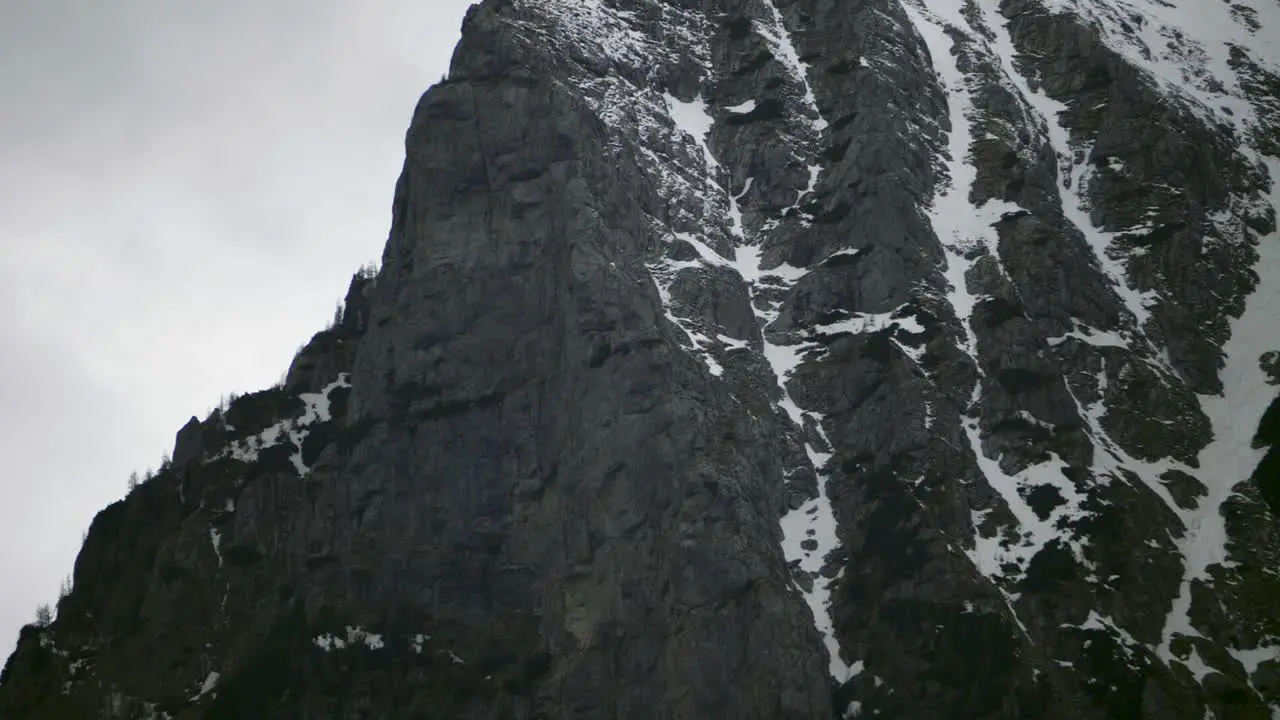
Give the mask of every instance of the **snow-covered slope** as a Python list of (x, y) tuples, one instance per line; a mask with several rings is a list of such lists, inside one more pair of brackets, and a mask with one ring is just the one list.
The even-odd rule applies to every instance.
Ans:
[[(1077, 655), (1101, 632), (1138, 674), (1156, 664), (1176, 685), (1184, 668), (1201, 683), (1245, 681), (1259, 702), (1275, 704), (1275, 687), (1259, 688), (1258, 669), (1280, 657), (1280, 637), (1267, 609), (1277, 596), (1266, 560), (1275, 549), (1242, 551), (1232, 532), (1275, 539), (1255, 489), (1247, 481), (1263, 452), (1250, 446), (1254, 429), (1275, 393), (1258, 360), (1279, 338), (1274, 82), (1280, 33), (1274, 5), (910, 0), (870, 4), (882, 25), (834, 58), (822, 45), (839, 34), (822, 20), (842, 11), (824, 3), (795, 3), (785, 13), (768, 1), (728, 9), (741, 41), (767, 52), (769, 90), (739, 81), (724, 22), (714, 28), (699, 16), (673, 49), (657, 11), (621, 11), (606, 3), (527, 2), (555, 20), (549, 33), (594, 46), (596, 62), (630, 66), (629, 40), (666, 38), (665, 58), (639, 82), (624, 72), (597, 82), (617, 85), (593, 105), (618, 136), (618, 147), (636, 152), (671, 212), (650, 222), (661, 246), (649, 265), (666, 315), (710, 373), (731, 383), (777, 384), (777, 410), (803, 452), (786, 474), (816, 478), (782, 519), (784, 549), (831, 654), (831, 673), (839, 683), (878, 663), (858, 633), (833, 631), (842, 580), (859, 572), (865, 507), (832, 510), (837, 485), (856, 485), (877, 463), (847, 471), (852, 450), (832, 443), (829, 427), (840, 421), (789, 389), (807, 366), (840, 365), (831, 342), (811, 337), (884, 337), (891, 353), (931, 389), (894, 404), (897, 416), (883, 424), (920, 421), (923, 444), (950, 443), (949, 468), (932, 457), (919, 480), (892, 470), (926, 517), (967, 498), (973, 525), (968, 532), (944, 534), (1000, 596), (1017, 642), (1015, 655), (1079, 674), (1068, 682), (1088, 694), (1106, 670), (1083, 665)], [(815, 205), (837, 208), (867, 167), (828, 167), (830, 157), (876, 141), (874, 134), (831, 132), (842, 90), (858, 112), (917, 115), (894, 129), (925, 144), (936, 174), (925, 176), (915, 205), (924, 213), (936, 246), (900, 249), (930, 256), (911, 272), (874, 278), (855, 273), (837, 282), (903, 283), (896, 295), (932, 305), (923, 328), (908, 305), (862, 307), (857, 288), (822, 308), (827, 317), (797, 319), (808, 280), (830, 257), (856, 258), (882, 242), (886, 228), (853, 218), (815, 229)], [(755, 339), (694, 311), (738, 282), (750, 299), (761, 335)], [(946, 113), (877, 102), (875, 74), (901, 82), (908, 75), (939, 95)], [(933, 375), (911, 335), (946, 333), (957, 354), (942, 364), (973, 364), (970, 371)], [(1238, 632), (1216, 637), (1204, 607), (1193, 610), (1193, 587), (1208, 590), (1199, 603), (1216, 602)], [(1244, 597), (1210, 601), (1219, 585), (1239, 586), (1231, 568), (1248, 567), (1259, 582)], [(1228, 717), (1232, 710), (1188, 687), (1169, 694)], [(920, 492), (930, 474), (953, 476), (965, 490)], [(740, 121), (767, 102), (779, 109), (762, 128)], [(803, 396), (842, 392), (839, 382), (814, 382)], [(1024, 374), (1050, 391), (1009, 388)], [(1071, 609), (1047, 612), (1045, 594)], [(1069, 575), (1035, 583), (1037, 575), (1067, 570)], [(886, 211), (864, 204), (858, 209), (880, 218)], [(1251, 508), (1230, 520), (1233, 503)]]

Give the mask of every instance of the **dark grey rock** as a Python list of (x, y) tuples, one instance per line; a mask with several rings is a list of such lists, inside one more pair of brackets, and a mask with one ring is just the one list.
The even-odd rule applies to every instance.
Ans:
[(175, 439), (175, 444), (172, 454), (171, 460), (174, 465), (181, 467), (191, 460), (199, 457), (203, 451), (202, 425), (198, 419), (193, 415), (188, 422), (177, 432)]
[(1199, 501), (1208, 491), (1199, 480), (1184, 472), (1177, 470), (1169, 470), (1161, 475), (1161, 479), (1178, 505), (1185, 509), (1193, 509), (1199, 505)]
[[(1214, 670), (1202, 682), (1156, 653), (1185, 574), (1178, 546), (1210, 493), (1197, 463), (1213, 432), (1200, 398), (1222, 390), (1223, 342), (1258, 280), (1250, 268), (1275, 212), (1257, 201), (1270, 182), (1240, 147), (1277, 148), (1276, 79), (1251, 47), (1232, 50), (1231, 63), (1263, 124), (1246, 139), (1168, 94), (1110, 47), (1091, 22), (1032, 0), (1003, 0), (998, 18), (969, 2), (947, 36), (972, 100), (969, 202), (1016, 205), (994, 219), (990, 242), (965, 250), (971, 309), (953, 307), (945, 268), (957, 259), (930, 222), (929, 206), (947, 184), (951, 99), (906, 2), (775, 1), (808, 76), (793, 74), (765, 0), (564, 3), (488, 0), (470, 9), (449, 75), (415, 106), (380, 269), (357, 272), (334, 323), (299, 349), (282, 386), (245, 396), (177, 433), (173, 466), (96, 517), (53, 626), (26, 629), (0, 680), (0, 717), (142, 717), (773, 718), (889, 717), (1054, 719), (1264, 717), (1278, 699), (1275, 662), (1250, 676), (1231, 652), (1275, 642), (1280, 533), (1275, 522), (1274, 445), (1267, 419), (1254, 441), (1269, 454), (1222, 506), (1230, 559), (1191, 583), (1189, 621), (1200, 636), (1173, 638), (1174, 657), (1195, 653)], [(1064, 166), (1041, 122), (1061, 122), (1088, 171), (1084, 208), (1126, 270), (1118, 280), (1063, 202)], [(707, 104), (714, 169), (666, 108), (667, 97)], [(814, 560), (785, 555), (780, 518), (829, 504), (837, 543), (812, 526), (786, 541)], [(862, 672), (830, 678), (828, 649), (804, 596), (824, 589), (839, 661)], [(1007, 75), (1011, 70), (1066, 108), (1059, 118), (1039, 118)], [(1117, 280), (1151, 296), (1143, 325), (1117, 291)], [(764, 277), (748, 283), (734, 262), (758, 250)], [(1007, 31), (1014, 57), (991, 54)], [(200, 694), (209, 672), (220, 673), (215, 693)], [(309, 412), (326, 392), (328, 419)], [(1241, 4), (1237, 22), (1260, 24)], [(1258, 359), (1275, 380), (1272, 352)]]
[(1269, 351), (1261, 356), (1259, 360), (1260, 366), (1267, 375), (1271, 384), (1280, 385), (1280, 351)]

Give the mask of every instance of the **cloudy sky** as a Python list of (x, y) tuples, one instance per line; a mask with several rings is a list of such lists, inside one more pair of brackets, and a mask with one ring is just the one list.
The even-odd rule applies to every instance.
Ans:
[(55, 601), (60, 581), (70, 572), (84, 531), (97, 511), (125, 494), (128, 473), (156, 465), (187, 417), (206, 413), (224, 392), (257, 390), (278, 380), (297, 346), (327, 322), (355, 267), (381, 256), (405, 129), (418, 95), (445, 72), (468, 0), (111, 0), (0, 0), (0, 302), (6, 309), (0, 316), (0, 453), (6, 464), (0, 487), (0, 664), (39, 603)]

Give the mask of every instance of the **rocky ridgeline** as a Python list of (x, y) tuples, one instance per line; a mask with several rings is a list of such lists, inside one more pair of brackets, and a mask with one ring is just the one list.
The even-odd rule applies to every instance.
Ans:
[(1280, 320), (1280, 49), (1280, 6), (1266, 4), (1083, 0), (579, 0), (487, 0), (469, 11), (448, 78), (425, 93), (413, 116), (380, 272), (355, 278), (340, 322), (301, 350), (281, 387), (246, 397), (179, 432), (173, 465), (95, 519), (55, 623), (26, 629), (0, 683), (0, 715), (6, 717), (885, 718), (1268, 718), (1280, 713)]

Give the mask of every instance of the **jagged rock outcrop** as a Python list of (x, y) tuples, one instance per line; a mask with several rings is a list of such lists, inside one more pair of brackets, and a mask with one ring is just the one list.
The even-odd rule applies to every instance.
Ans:
[(1280, 711), (1280, 479), (1275, 360), (1280, 348), (1280, 81), (1280, 6), (1059, 0), (487, 0), (469, 11), (448, 78), (424, 94), (413, 115), (381, 269), (355, 276), (338, 321), (301, 349), (281, 387), (244, 397), (179, 432), (172, 465), (95, 519), (54, 624), (27, 628), (0, 681), (3, 717), (892, 718), (1266, 718)]

